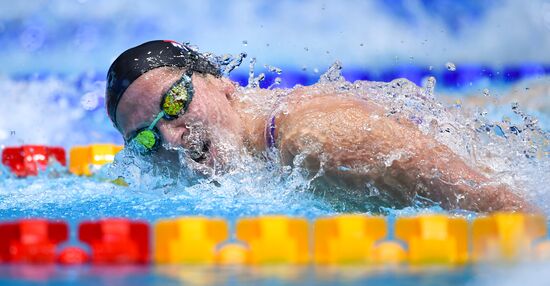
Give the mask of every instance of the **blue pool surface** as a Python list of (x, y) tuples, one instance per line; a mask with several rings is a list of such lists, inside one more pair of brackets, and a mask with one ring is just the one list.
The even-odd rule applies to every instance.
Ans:
[(541, 263), (537, 264), (529, 264), (465, 267), (452, 268), (444, 267), (422, 267), (382, 268), (371, 266), (343, 266), (339, 267), (321, 266), (316, 267), (298, 266), (279, 266), (245, 267), (230, 266), (220, 267), (198, 266), (98, 266), (76, 267), (46, 266), (0, 266), (0, 284), (5, 285), (192, 285), (350, 285), (383, 285), (387, 286), (428, 285), (467, 285), (471, 286), (484, 285), (526, 285), (541, 286), (546, 285), (550, 278), (546, 270), (550, 265)]

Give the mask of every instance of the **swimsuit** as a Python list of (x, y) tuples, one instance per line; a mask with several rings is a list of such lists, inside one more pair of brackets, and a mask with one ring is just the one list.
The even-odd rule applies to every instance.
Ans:
[(275, 121), (275, 116), (272, 116), (267, 125), (265, 135), (266, 133), (266, 141), (267, 149), (270, 150), (276, 148), (275, 134), (276, 130)]

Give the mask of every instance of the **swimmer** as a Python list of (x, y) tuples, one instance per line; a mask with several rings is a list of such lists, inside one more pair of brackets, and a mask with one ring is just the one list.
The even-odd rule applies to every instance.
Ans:
[[(284, 166), (300, 167), (315, 175), (317, 184), (344, 190), (366, 190), (365, 186), (370, 183), (398, 205), (410, 205), (418, 195), (438, 203), (445, 209), (462, 209), (483, 212), (503, 210), (530, 211), (534, 208), (509, 187), (494, 182), (466, 162), (449, 148), (419, 130), (417, 126), (407, 120), (385, 116), (384, 107), (369, 99), (348, 95), (343, 91), (315, 85), (295, 88), (283, 96), (275, 90), (238, 88), (238, 84), (221, 75), (219, 66), (203, 55), (184, 45), (173, 41), (151, 41), (125, 51), (112, 64), (107, 75), (106, 107), (110, 119), (123, 136), (126, 146), (134, 147), (151, 158), (162, 158), (174, 147), (182, 147), (195, 166), (222, 170), (240, 155), (246, 153), (268, 159), (274, 158)], [(386, 159), (396, 149), (404, 155), (387, 164)], [(364, 126), (370, 126), (366, 132)]]

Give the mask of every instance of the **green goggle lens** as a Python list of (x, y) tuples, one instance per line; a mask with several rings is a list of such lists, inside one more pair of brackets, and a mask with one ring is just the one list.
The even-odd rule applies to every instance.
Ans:
[(175, 116), (179, 115), (184, 108), (189, 99), (189, 96), (187, 90), (183, 84), (178, 84), (170, 89), (166, 95), (162, 105), (162, 108), (165, 113), (170, 116)]
[(147, 150), (152, 150), (155, 146), (157, 142), (157, 137), (154, 131), (152, 130), (144, 130), (140, 132), (139, 132), (133, 140), (142, 147), (146, 149)]

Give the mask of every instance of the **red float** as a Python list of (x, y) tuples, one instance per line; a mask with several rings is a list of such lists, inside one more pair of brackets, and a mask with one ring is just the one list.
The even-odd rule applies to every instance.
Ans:
[(126, 219), (106, 219), (95, 222), (84, 222), (79, 225), (79, 239), (89, 245), (91, 250), (91, 262), (97, 264), (116, 264), (145, 263), (149, 263), (149, 227), (147, 223), (139, 221), (133, 221)]
[(56, 248), (58, 244), (68, 239), (68, 227), (66, 223), (62, 222), (56, 222), (39, 219), (29, 219), (15, 222), (9, 222), (0, 224), (0, 262), (5, 263), (17, 263), (21, 262), (28, 263), (55, 263), (56, 254)]
[(66, 159), (65, 150), (60, 147), (51, 147), (36, 145), (26, 145), (18, 147), (6, 147), (2, 152), (2, 163), (10, 168), (13, 173), (20, 177), (30, 176), (38, 174), (38, 170), (44, 170), (51, 161), (55, 160), (61, 164), (66, 166)]
[(64, 265), (76, 265), (83, 264), (89, 261), (89, 257), (87, 253), (81, 248), (77, 247), (67, 247), (61, 251), (57, 259), (57, 262)]

